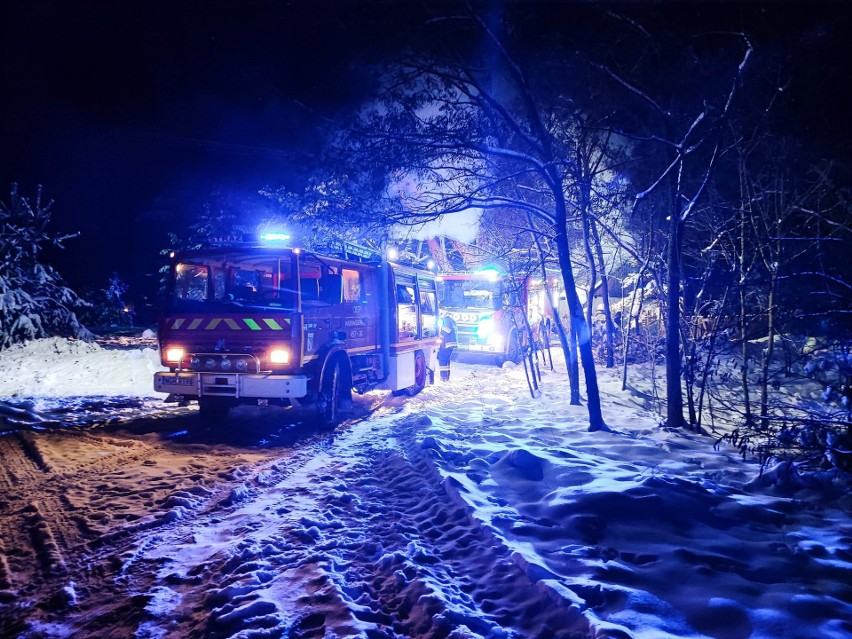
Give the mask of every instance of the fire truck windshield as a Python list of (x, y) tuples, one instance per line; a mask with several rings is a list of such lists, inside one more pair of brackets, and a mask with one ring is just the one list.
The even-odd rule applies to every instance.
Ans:
[(444, 279), (442, 290), (441, 305), (448, 308), (481, 309), (496, 310), (502, 308), (502, 284), (501, 280), (493, 281), (488, 281), (481, 279)]
[(173, 270), (172, 299), (178, 306), (194, 306), (201, 304), (276, 307), (294, 309), (296, 304), (296, 288), (293, 284), (293, 254), (255, 254), (251, 252), (223, 251), (221, 252), (206, 252), (183, 257)]

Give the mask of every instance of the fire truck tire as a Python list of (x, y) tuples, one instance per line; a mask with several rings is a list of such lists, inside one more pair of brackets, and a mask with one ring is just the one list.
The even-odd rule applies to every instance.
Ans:
[(317, 415), (320, 426), (325, 429), (332, 429), (340, 423), (342, 405), (346, 394), (345, 383), (345, 376), (339, 358), (335, 358), (326, 364), (327, 368), (323, 376), (322, 387), (317, 399)]
[(214, 426), (222, 424), (226, 419), (232, 405), (228, 398), (220, 397), (201, 397), (199, 400), (199, 413), (202, 423), (207, 425)]
[(427, 374), (426, 358), (423, 352), (419, 350), (415, 352), (414, 367), (414, 375), (415, 381), (413, 385), (405, 389), (406, 393), (410, 396), (413, 396), (422, 391), (426, 384)]

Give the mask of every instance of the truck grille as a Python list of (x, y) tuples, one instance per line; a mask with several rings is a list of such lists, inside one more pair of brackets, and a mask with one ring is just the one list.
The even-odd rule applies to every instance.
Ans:
[(191, 353), (181, 361), (181, 369), (186, 371), (236, 373), (259, 373), (261, 368), (259, 359), (255, 356), (250, 354), (216, 353)]
[(202, 374), (201, 376), (202, 394), (207, 396), (212, 395), (233, 397), (237, 397), (237, 375)]

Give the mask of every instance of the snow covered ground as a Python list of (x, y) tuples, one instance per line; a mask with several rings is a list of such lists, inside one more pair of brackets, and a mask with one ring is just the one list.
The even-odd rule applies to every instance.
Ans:
[(100, 346), (62, 340), (44, 340), (0, 352), (0, 414), (5, 426), (0, 445), (4, 493), (0, 509), (0, 636), (41, 637), (389, 637), (518, 638), (534, 637), (844, 639), (852, 634), (852, 499), (842, 476), (828, 490), (781, 493), (733, 449), (715, 450), (709, 437), (661, 429), (648, 407), (648, 381), (632, 373), (635, 392), (621, 393), (618, 376), (601, 373), (605, 417), (613, 433), (587, 432), (585, 408), (569, 406), (564, 365), (543, 373), (542, 396), (531, 400), (522, 369), (455, 362), (452, 382), (429, 387), (407, 400), (373, 392), (359, 402), (359, 415), (330, 435), (317, 434), (278, 409), (234, 411), (229, 433), (202, 432), (193, 408), (167, 407), (151, 389), (151, 376), (160, 366), (152, 343)]

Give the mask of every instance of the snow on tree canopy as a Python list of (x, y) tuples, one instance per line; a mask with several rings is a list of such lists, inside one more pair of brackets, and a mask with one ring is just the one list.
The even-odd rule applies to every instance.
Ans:
[(0, 288), (0, 351), (14, 344), (43, 337), (60, 336), (91, 340), (93, 335), (77, 320), (75, 310), (87, 305), (75, 292), (65, 286), (60, 275), (51, 267), (40, 263), (40, 253), (46, 244), (62, 248), (62, 242), (72, 236), (56, 236), (46, 230), (50, 221), (52, 201), (43, 205), (40, 186), (37, 190), (34, 205), (26, 198), (19, 195), (17, 185), (13, 184), (8, 203), (0, 201)]

